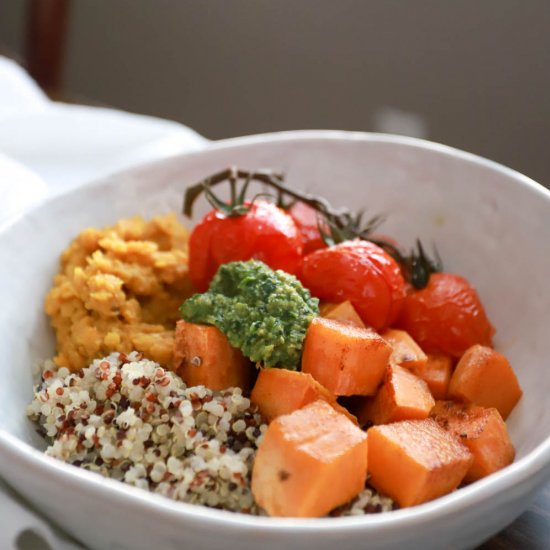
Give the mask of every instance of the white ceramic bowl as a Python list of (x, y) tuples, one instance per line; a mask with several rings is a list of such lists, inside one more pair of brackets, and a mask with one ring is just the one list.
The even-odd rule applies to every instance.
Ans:
[[(0, 363), (0, 473), (47, 516), (93, 548), (151, 548), (330, 549), (419, 547), (426, 548), (466, 548), (483, 541), (518, 516), (550, 473), (550, 370), (548, 366), (548, 328), (550, 324), (550, 256), (546, 240), (550, 230), (550, 193), (526, 177), (487, 160), (443, 146), (417, 140), (380, 135), (333, 132), (296, 132), (231, 140), (217, 144), (209, 150), (177, 157), (107, 178), (49, 200), (0, 229), (0, 262), (2, 266), (0, 341), (3, 359)], [(497, 331), (496, 346), (511, 360), (525, 394), (507, 422), (517, 450), (517, 462), (497, 474), (428, 504), (384, 514), (362, 517), (307, 520), (249, 517), (170, 501), (48, 458), (39, 451), (43, 445), (23, 412), (32, 395), (31, 365), (53, 354), (53, 338), (41, 306), (63, 248), (84, 226), (100, 226), (136, 213), (148, 216), (169, 210), (179, 211), (185, 186), (233, 163), (248, 168), (272, 167), (286, 171), (289, 184), (324, 194), (337, 204), (368, 207), (368, 212), (389, 214), (383, 231), (410, 245), (418, 237), (436, 242), (448, 270), (465, 275), (478, 289)]]

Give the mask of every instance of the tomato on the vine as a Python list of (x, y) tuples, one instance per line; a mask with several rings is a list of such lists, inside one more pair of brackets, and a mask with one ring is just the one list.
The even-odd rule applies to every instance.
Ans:
[(303, 253), (307, 254), (321, 248), (326, 247), (318, 227), (319, 223), (318, 219), (319, 215), (315, 209), (302, 201), (295, 201), (287, 211), (294, 220), (302, 236), (303, 242)]
[(397, 325), (408, 332), (426, 352), (443, 352), (459, 358), (470, 347), (475, 344), (491, 346), (495, 330), (488, 318), (484, 308), (476, 291), (464, 277), (449, 273), (432, 273), (426, 287), (418, 290), (411, 290), (406, 296)]
[(258, 200), (252, 203), (244, 203), (244, 211), (239, 215), (228, 215), (216, 209), (212, 210), (196, 225), (191, 234), (189, 242), (189, 276), (194, 287), (201, 292), (205, 291), (219, 266), (227, 262), (253, 259), (260, 260), (274, 269), (281, 269), (292, 274), (296, 274), (303, 254), (303, 244), (301, 235), (292, 217), (284, 211), (271, 203)]
[(330, 302), (350, 301), (366, 324), (377, 330), (390, 326), (398, 318), (405, 295), (405, 284), (399, 264), (386, 252), (374, 243), (362, 240), (351, 240), (318, 250), (304, 257), (300, 272), (300, 277), (304, 285), (309, 288), (313, 295)]

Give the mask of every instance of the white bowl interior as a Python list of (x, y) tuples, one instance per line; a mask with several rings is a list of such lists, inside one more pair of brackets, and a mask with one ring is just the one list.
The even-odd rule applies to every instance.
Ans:
[[(43, 445), (24, 413), (32, 395), (32, 366), (53, 355), (53, 336), (43, 311), (43, 301), (57, 267), (59, 254), (79, 231), (88, 226), (101, 226), (138, 213), (147, 217), (172, 210), (180, 212), (184, 187), (232, 164), (252, 169), (269, 167), (285, 171), (289, 184), (327, 197), (335, 204), (367, 209), (367, 214), (387, 213), (382, 231), (410, 247), (418, 236), (426, 243), (435, 242), (447, 270), (464, 275), (476, 287), (497, 330), (495, 346), (510, 359), (525, 394), (507, 422), (520, 460), (549, 439), (550, 409), (547, 405), (550, 392), (550, 370), (547, 366), (547, 344), (550, 321), (550, 257), (547, 253), (546, 237), (550, 229), (550, 193), (519, 174), (473, 156), (443, 147), (407, 139), (361, 134), (302, 134), (270, 138), (242, 139), (222, 143), (211, 150), (168, 160), (111, 177), (49, 200), (3, 228), (0, 234), (0, 259), (2, 266), (0, 337), (3, 360), (0, 364), (0, 437), (2, 429), (38, 449)], [(546, 467), (550, 462), (546, 447)]]

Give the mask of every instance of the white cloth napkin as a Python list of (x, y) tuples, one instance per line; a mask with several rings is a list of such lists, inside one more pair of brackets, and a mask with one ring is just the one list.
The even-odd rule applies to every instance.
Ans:
[[(164, 158), (176, 154), (205, 148), (209, 142), (191, 129), (177, 123), (114, 110), (52, 103), (25, 72), (12, 61), (0, 56), (0, 197), (0, 225), (7, 219), (49, 195), (134, 165)], [(36, 549), (69, 550), (82, 548), (45, 519), (0, 479), (0, 549), (32, 550)]]
[(177, 154), (205, 148), (210, 142), (191, 129), (176, 122), (109, 109), (50, 102), (24, 71), (14, 62), (0, 56), (0, 152), (21, 164), (43, 179), (52, 193), (139, 164), (168, 157)]
[(0, 119), (19, 114), (23, 112), (30, 113), (37, 113), (48, 108), (50, 103), (47, 97), (36, 84), (20, 66), (13, 61), (5, 57), (0, 56)]

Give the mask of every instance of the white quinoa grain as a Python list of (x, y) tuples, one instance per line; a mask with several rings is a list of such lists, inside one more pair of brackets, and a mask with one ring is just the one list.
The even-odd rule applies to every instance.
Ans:
[(246, 428), (246, 423), (242, 420), (240, 419), (233, 423), (233, 424), (232, 428), (234, 432), (239, 433), (245, 430)]
[(167, 470), (164, 462), (159, 461), (154, 464), (152, 469), (150, 473), (151, 480), (156, 483), (158, 483), (162, 481)]

